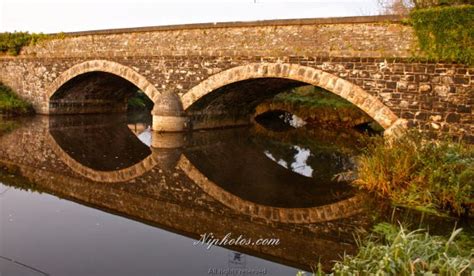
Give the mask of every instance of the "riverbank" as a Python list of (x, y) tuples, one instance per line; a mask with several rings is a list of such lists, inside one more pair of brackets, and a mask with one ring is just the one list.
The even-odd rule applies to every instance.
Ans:
[(367, 190), (383, 198), (387, 198), (395, 205), (403, 206), (434, 214), (472, 217), (474, 198), (474, 146), (446, 139), (433, 141), (416, 132), (408, 132), (403, 136), (388, 142), (381, 137), (373, 138), (367, 149), (357, 160), (357, 179), (352, 183), (357, 187)]
[[(394, 207), (375, 198), (371, 197), (367, 199), (367, 210), (371, 210), (371, 226), (354, 233), (354, 238), (357, 245), (357, 253), (346, 252), (332, 262), (329, 268), (318, 260), (312, 267), (312, 275), (427, 275), (471, 275), (474, 271), (474, 231), (472, 220), (453, 217), (442, 217), (403, 207)], [(305, 276), (309, 274), (300, 272), (297, 276)]]
[[(474, 146), (447, 139), (433, 141), (416, 132), (407, 132), (404, 136), (388, 141), (381, 137), (375, 137), (370, 139), (368, 148), (357, 159), (356, 179), (352, 185), (374, 194), (373, 200), (380, 203), (388, 199), (393, 207), (392, 215), (374, 218), (374, 227), (363, 235), (356, 237), (359, 252), (354, 255), (344, 255), (342, 259), (335, 262), (330, 271), (324, 271), (320, 265), (314, 269), (314, 275), (325, 275), (330, 272), (334, 275), (379, 275), (383, 274), (398, 275), (416, 275), (420, 274), (441, 275), (471, 275), (474, 271), (474, 238), (472, 226), (474, 195)], [(395, 210), (403, 210), (408, 213), (415, 213), (418, 219), (403, 219)], [(437, 223), (424, 223), (429, 219), (435, 218)]]

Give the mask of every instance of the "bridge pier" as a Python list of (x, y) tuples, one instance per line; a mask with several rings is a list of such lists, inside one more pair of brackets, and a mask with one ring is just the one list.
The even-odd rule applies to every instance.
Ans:
[(152, 130), (160, 132), (177, 132), (186, 131), (188, 128), (188, 118), (183, 116), (164, 116), (152, 114)]
[(179, 132), (187, 130), (189, 126), (189, 120), (185, 115), (183, 109), (179, 96), (174, 93), (170, 92), (165, 92), (160, 95), (158, 99), (155, 103), (152, 112), (152, 130), (160, 132)]

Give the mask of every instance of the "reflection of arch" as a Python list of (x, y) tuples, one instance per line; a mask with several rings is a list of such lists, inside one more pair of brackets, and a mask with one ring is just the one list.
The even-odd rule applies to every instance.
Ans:
[(210, 180), (204, 175), (182, 154), (177, 166), (204, 191), (212, 197), (224, 205), (240, 213), (273, 221), (287, 223), (312, 223), (328, 221), (346, 217), (359, 213), (362, 209), (361, 203), (362, 197), (357, 195), (351, 198), (340, 201), (336, 203), (316, 207), (306, 208), (288, 208), (272, 207), (258, 204), (245, 200), (226, 191)]
[(296, 64), (264, 63), (256, 63), (232, 68), (216, 74), (207, 79), (191, 89), (181, 97), (184, 110), (186, 110), (197, 101), (206, 95), (224, 86), (237, 82), (251, 79), (266, 78), (280, 78), (293, 80), (302, 82), (323, 88), (345, 99), (358, 107), (365, 112), (376, 121), (385, 129), (392, 133), (394, 129), (405, 124), (404, 120), (399, 118), (385, 105), (375, 97), (368, 93), (360, 87), (350, 82), (331, 74), (318, 69), (313, 68)]
[(148, 156), (140, 162), (126, 168), (113, 171), (99, 171), (85, 166), (78, 162), (65, 152), (56, 142), (49, 132), (47, 132), (46, 141), (51, 147), (53, 151), (59, 158), (62, 161), (75, 172), (91, 180), (99, 182), (108, 182), (112, 183), (117, 182), (123, 182), (131, 180), (144, 174), (156, 166), (160, 161), (159, 156), (153, 153)]
[(132, 69), (128, 67), (115, 62), (104, 60), (91, 60), (73, 66), (64, 72), (51, 83), (46, 92), (47, 92), (48, 104), (53, 95), (66, 83), (76, 77), (83, 74), (93, 72), (104, 72), (113, 74), (128, 81), (137, 87), (142, 91), (154, 102), (160, 94), (156, 88), (143, 76)]

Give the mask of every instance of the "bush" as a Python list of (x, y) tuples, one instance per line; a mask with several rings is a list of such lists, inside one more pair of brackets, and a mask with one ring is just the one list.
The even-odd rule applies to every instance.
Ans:
[(473, 253), (471, 248), (465, 248), (455, 240), (462, 229), (454, 230), (449, 238), (429, 235), (427, 231), (421, 230), (409, 232), (402, 227), (398, 229), (395, 226), (385, 223), (374, 226), (374, 233), (363, 241), (359, 243), (359, 253), (355, 256), (351, 256), (345, 255), (342, 261), (336, 263), (332, 269), (335, 275), (431, 275), (435, 274), (448, 275), (470, 275), (473, 271), (473, 266), (471, 260)]
[(423, 9), (416, 9), (410, 13), (410, 21), (414, 28), (418, 38), (419, 46), (428, 59), (464, 63), (470, 65), (474, 65), (474, 6), (470, 5), (460, 5), (462, 6), (439, 7)]
[(357, 170), (357, 178), (354, 182), (355, 185), (372, 191), (383, 197), (388, 197), (396, 204), (434, 212), (441, 211), (449, 211), (458, 215), (469, 211), (469, 206), (473, 204), (474, 186), (474, 146), (452, 142), (448, 140), (440, 141), (427, 141), (419, 133), (410, 132), (388, 144), (380, 137), (374, 138), (364, 153), (358, 157)]

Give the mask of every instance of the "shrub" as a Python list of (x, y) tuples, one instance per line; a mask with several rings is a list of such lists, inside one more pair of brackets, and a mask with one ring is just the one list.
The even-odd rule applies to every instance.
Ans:
[(427, 141), (421, 134), (410, 132), (403, 136), (394, 140), (389, 144), (380, 137), (372, 138), (373, 140), (362, 155), (358, 157), (357, 170), (357, 178), (354, 182), (355, 185), (372, 191), (383, 197), (388, 197), (396, 204), (432, 211), (450, 211), (459, 215), (468, 210), (473, 201), (474, 189), (474, 147), (446, 140), (440, 141)]

